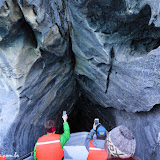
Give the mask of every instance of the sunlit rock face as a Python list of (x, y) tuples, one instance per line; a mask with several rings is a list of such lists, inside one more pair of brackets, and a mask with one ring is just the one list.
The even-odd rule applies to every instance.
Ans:
[(144, 111), (148, 111), (153, 108), (154, 105), (160, 103), (159, 68), (160, 70), (159, 62), (160, 58), (159, 54), (160, 50), (158, 47), (160, 42), (159, 13), (157, 8), (159, 4), (158, 1), (135, 1), (130, 1), (122, 0), (118, 1), (108, 0), (96, 1), (90, 0), (84, 1), (69, 1), (70, 18), (72, 23), (71, 32), (73, 50), (75, 54), (76, 64), (75, 72), (80, 84), (95, 101), (104, 107), (109, 107), (111, 106), (120, 110), (124, 109), (125, 110), (131, 112)]

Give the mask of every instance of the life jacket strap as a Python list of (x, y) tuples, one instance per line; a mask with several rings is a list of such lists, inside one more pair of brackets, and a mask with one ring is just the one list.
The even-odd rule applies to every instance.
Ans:
[(56, 141), (52, 141), (42, 142), (38, 142), (37, 145), (40, 145), (51, 144), (60, 142), (60, 140), (54, 140)]
[(90, 146), (89, 150), (105, 150), (103, 149), (97, 148), (91, 147)]

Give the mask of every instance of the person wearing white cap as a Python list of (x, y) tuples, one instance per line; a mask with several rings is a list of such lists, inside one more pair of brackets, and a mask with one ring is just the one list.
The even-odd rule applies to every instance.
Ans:
[(140, 160), (139, 158), (134, 156), (135, 151), (136, 147), (136, 141), (131, 131), (126, 127), (122, 125), (111, 130), (107, 136), (105, 143), (105, 149), (107, 153), (108, 157), (107, 160), (113, 159), (116, 160), (122, 160), (120, 159), (129, 160)]

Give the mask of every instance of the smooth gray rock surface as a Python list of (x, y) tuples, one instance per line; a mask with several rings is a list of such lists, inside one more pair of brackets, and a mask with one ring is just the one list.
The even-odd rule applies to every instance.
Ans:
[[(87, 1), (69, 1), (69, 8), (70, 18), (72, 22), (71, 32), (72, 42), (72, 48), (75, 55), (76, 62), (75, 71), (80, 84), (90, 97), (94, 98), (97, 103), (104, 107), (111, 107), (111, 106), (120, 110), (125, 110), (129, 112), (148, 111), (153, 108), (154, 105), (160, 103), (159, 80), (159, 55), (160, 49), (158, 48), (160, 39), (160, 30), (159, 26), (154, 24), (158, 24), (159, 18), (159, 12), (156, 8), (159, 3), (158, 1), (139, 1), (128, 1), (124, 0), (116, 1), (107, 0), (97, 1), (89, 0)], [(154, 22), (152, 18), (153, 12), (155, 14)]]
[[(22, 155), (33, 150), (34, 145), (38, 138), (45, 133), (44, 128), (44, 122), (49, 119), (53, 119), (57, 120), (57, 132), (62, 124), (61, 115), (61, 110), (66, 110), (70, 114), (72, 110), (77, 110), (73, 107), (79, 97), (78, 102), (84, 100), (80, 98), (81, 93), (92, 101), (86, 105), (87, 110), (83, 109), (86, 118), (88, 121), (85, 125), (90, 124), (95, 117), (91, 111), (95, 110), (105, 123), (111, 124), (113, 129), (116, 125), (125, 123), (131, 129), (137, 129), (135, 135), (138, 140), (136, 154), (144, 160), (148, 157), (151, 152), (154, 145), (157, 141), (157, 136), (159, 132), (159, 121), (160, 85), (159, 81), (160, 77), (160, 46), (160, 1), (156, 0), (100, 0), (39, 0), (0, 0), (0, 7), (0, 97), (0, 153), (14, 155), (15, 152)], [(159, 160), (159, 154), (157, 151), (152, 160)], [(75, 114), (72, 118), (79, 118)]]
[(18, 110), (18, 96), (16, 94), (10, 87), (6, 82), (4, 78), (1, 75), (0, 82), (0, 150), (2, 150), (3, 146), (3, 139), (7, 132), (10, 128), (15, 118), (16, 113)]
[[(45, 15), (43, 19), (39, 20), (34, 27), (34, 15), (33, 6), (30, 5), (31, 1), (16, 1), (8, 0), (3, 3), (1, 0), (0, 17), (0, 82), (4, 81), (6, 86), (8, 84), (8, 92), (3, 84), (4, 89), (0, 91), (2, 95), (0, 99), (0, 103), (6, 103), (0, 106), (1, 110), (0, 119), (5, 120), (0, 122), (0, 145), (1, 149), (0, 150), (1, 154), (14, 155), (15, 151), (20, 156), (32, 151), (36, 141), (39, 137), (45, 133), (44, 126), (44, 122), (49, 119), (53, 119), (57, 121), (57, 131), (61, 124), (62, 126), (61, 113), (63, 109), (70, 113), (72, 109), (71, 107), (77, 98), (77, 94), (75, 77), (73, 73), (74, 60), (72, 63), (72, 58), (68, 35), (69, 33), (67, 27), (63, 21), (60, 24), (60, 19), (53, 18), (53, 8), (57, 6), (51, 6), (48, 2), (44, 2), (42, 11), (37, 11), (37, 14), (43, 14)], [(38, 6), (41, 5), (40, 1), (34, 1)], [(61, 14), (64, 15), (63, 6)], [(5, 117), (9, 118), (8, 123), (7, 121)], [(62, 5), (60, 1), (58, 1), (59, 5)], [(39, 15), (40, 19), (43, 15)], [(59, 24), (61, 28), (57, 28)]]

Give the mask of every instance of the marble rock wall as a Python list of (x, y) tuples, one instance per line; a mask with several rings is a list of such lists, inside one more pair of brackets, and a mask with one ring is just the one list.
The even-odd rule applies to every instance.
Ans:
[(15, 151), (19, 156), (33, 150), (34, 145), (38, 138), (45, 133), (44, 126), (44, 122), (49, 119), (57, 120), (63, 109), (64, 109), (70, 112), (73, 104), (77, 98), (77, 94), (75, 77), (73, 73), (74, 63), (74, 59), (71, 50), (68, 25), (66, 22), (67, 16), (63, 1), (24, 1), (9, 0), (0, 2), (0, 83), (1, 87), (0, 96), (1, 94), (0, 103), (0, 150), (1, 154), (14, 155)]
[(160, 50), (159, 46), (160, 42), (159, 13), (159, 9), (158, 7), (160, 2), (156, 1), (137, 1), (118, 0), (120, 1), (112, 0), (105, 0), (99, 1), (87, 0), (75, 1), (71, 0), (69, 3), (69, 7), (70, 19), (72, 23), (71, 30), (72, 46), (76, 61), (75, 72), (77, 75), (78, 80), (81, 85), (96, 102), (104, 107), (109, 107), (111, 106), (120, 110), (125, 110), (129, 112), (150, 111), (153, 107), (153, 106), (160, 103), (160, 88), (159, 81), (160, 73), (159, 71), (160, 67), (159, 62), (160, 58), (159, 54)]
[[(13, 154), (16, 152), (21, 155), (32, 150), (37, 138), (44, 133), (43, 126), (44, 122), (48, 119), (54, 119), (58, 121), (58, 128), (61, 122), (58, 118), (64, 108), (69, 113), (76, 108), (75, 103), (81, 101), (80, 93), (84, 94), (93, 104), (86, 107), (89, 112), (93, 110), (93, 105), (97, 105), (103, 107), (104, 112), (97, 109), (99, 115), (103, 117), (107, 116), (109, 112), (108, 106), (112, 112), (113, 121), (111, 125), (118, 125), (124, 123), (131, 129), (138, 129), (135, 135), (138, 140), (137, 150), (136, 153), (144, 160), (152, 150), (152, 146), (157, 143), (157, 136), (159, 132), (159, 128), (158, 124), (159, 120), (160, 88), (160, 55), (160, 2), (157, 0), (75, 0), (0, 0), (0, 6), (0, 105), (0, 148), (2, 153)], [(92, 113), (89, 119), (89, 122), (94, 117)], [(107, 124), (108, 118), (104, 118)], [(80, 103), (79, 107), (84, 104)]]

